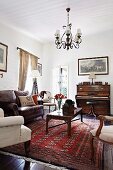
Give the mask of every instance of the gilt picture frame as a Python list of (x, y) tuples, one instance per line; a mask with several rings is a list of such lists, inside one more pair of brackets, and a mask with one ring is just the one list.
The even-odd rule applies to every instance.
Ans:
[(104, 56), (102, 57), (98, 57), (88, 58), (84, 58), (78, 59), (78, 74), (79, 76), (88, 75), (92, 72), (93, 72), (97, 75), (105, 75), (109, 74), (109, 65), (108, 56)]
[(38, 70), (40, 74), (41, 77), (42, 75), (42, 64), (40, 63), (38, 63), (37, 68), (38, 66)]
[(8, 50), (8, 46), (2, 43), (0, 43), (0, 71), (7, 72), (7, 60)]

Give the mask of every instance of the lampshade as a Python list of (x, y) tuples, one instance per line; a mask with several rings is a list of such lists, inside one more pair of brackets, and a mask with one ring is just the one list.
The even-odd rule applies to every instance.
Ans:
[(40, 74), (38, 70), (32, 70), (31, 74), (32, 78), (36, 78), (40, 76)]
[(96, 76), (94, 72), (91, 72), (89, 75), (89, 79), (96, 79)]

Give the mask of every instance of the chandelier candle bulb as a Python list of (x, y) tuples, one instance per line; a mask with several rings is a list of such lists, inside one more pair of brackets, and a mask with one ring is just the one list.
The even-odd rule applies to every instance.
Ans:
[(60, 36), (60, 30), (56, 30), (56, 31), (55, 35), (58, 36)]
[(82, 33), (81, 34), (81, 29), (79, 29), (81, 28), (77, 29), (77, 33), (81, 35)]
[(69, 36), (71, 32), (70, 29), (67, 29), (66, 32), (66, 34), (69, 34)]
[(78, 41), (78, 37), (79, 36), (75, 35), (75, 41)]

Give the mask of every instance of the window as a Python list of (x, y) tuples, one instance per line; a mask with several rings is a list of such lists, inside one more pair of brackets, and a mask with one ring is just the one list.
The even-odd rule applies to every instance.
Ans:
[(54, 94), (59, 93), (61, 93), (68, 97), (68, 66), (60, 66), (56, 68), (53, 70), (53, 90)]

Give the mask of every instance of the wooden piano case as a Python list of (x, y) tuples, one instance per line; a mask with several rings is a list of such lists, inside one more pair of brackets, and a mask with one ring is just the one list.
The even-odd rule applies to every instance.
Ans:
[[(83, 114), (87, 114), (90, 113), (91, 109), (92, 106), (93, 108), (93, 110), (96, 116), (101, 115), (109, 115), (110, 113), (110, 85), (106, 84), (105, 85), (101, 84), (79, 84), (81, 85), (77, 85), (77, 95), (75, 97), (77, 105), (77, 107), (82, 107)], [(89, 104), (89, 103), (93, 103), (93, 106)]]

